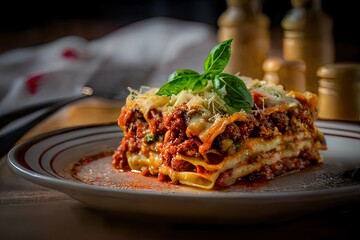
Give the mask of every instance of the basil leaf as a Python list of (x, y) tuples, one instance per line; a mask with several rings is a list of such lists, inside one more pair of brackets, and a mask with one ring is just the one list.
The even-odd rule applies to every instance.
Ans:
[(231, 55), (231, 44), (233, 40), (234, 39), (230, 39), (222, 42), (213, 48), (207, 57), (204, 64), (205, 75), (210, 75), (211, 78), (220, 73), (224, 70), (228, 63)]
[[(226, 112), (230, 114), (235, 114), (233, 113), (238, 112), (242, 110), (242, 109), (248, 113), (251, 113), (251, 106), (244, 100), (231, 100), (227, 98), (225, 98), (224, 101), (225, 101), (227, 105), (226, 108)], [(236, 107), (231, 107), (234, 106)]]
[(193, 82), (193, 84), (188, 88), (194, 91), (197, 91), (202, 89), (206, 87), (208, 83), (208, 79), (204, 78), (204, 75), (200, 75), (200, 78)]
[(170, 75), (168, 79), (168, 82), (161, 87), (156, 94), (157, 95), (161, 95), (170, 96), (174, 94), (176, 95), (177, 94), (183, 90), (188, 89), (194, 90), (198, 90), (204, 87), (201, 83), (202, 76), (198, 73), (195, 71), (187, 69), (182, 69), (184, 70), (177, 70)]
[(187, 69), (183, 69), (181, 70), (177, 70), (173, 72), (173, 73), (169, 75), (168, 80), (168, 82), (176, 80), (180, 78), (187, 77), (196, 76), (200, 75), (200, 74), (193, 70)]
[(242, 109), (251, 114), (251, 109), (254, 104), (252, 97), (244, 82), (239, 78), (233, 75), (226, 73), (221, 73), (216, 75), (212, 82), (214, 90), (226, 103), (229, 107), (230, 113), (234, 111), (230, 108), (232, 108), (236, 111), (240, 111)]

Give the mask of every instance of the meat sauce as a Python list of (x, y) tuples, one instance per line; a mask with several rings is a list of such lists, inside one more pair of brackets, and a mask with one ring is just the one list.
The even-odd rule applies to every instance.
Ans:
[[(156, 108), (148, 112), (147, 121), (138, 109), (134, 108), (123, 108), (119, 121), (125, 128), (126, 133), (120, 145), (113, 155), (113, 164), (115, 168), (129, 170), (126, 155), (127, 150), (133, 153), (141, 151), (150, 151), (156, 142), (155, 150), (159, 152), (164, 162), (173, 169), (177, 171), (188, 171), (202, 173), (206, 171), (203, 167), (196, 166), (186, 161), (175, 159), (176, 154), (179, 153), (192, 157), (202, 157), (197, 148), (203, 143), (198, 137), (188, 137), (186, 133), (189, 109), (184, 105), (164, 117)], [(214, 140), (211, 147), (212, 151), (203, 156), (205, 161), (210, 164), (219, 164), (229, 153), (229, 149), (222, 149), (222, 144), (224, 140), (231, 140), (235, 148), (243, 141), (248, 138), (259, 138), (270, 139), (280, 135), (291, 134), (298, 131), (297, 126), (293, 123), (293, 119), (297, 119), (309, 128), (312, 128), (314, 120), (308, 109), (301, 109), (294, 107), (282, 112), (274, 112), (269, 115), (264, 115), (262, 111), (255, 112), (255, 115), (249, 115), (247, 121), (238, 121), (228, 124), (224, 132), (218, 135)], [(286, 172), (302, 169), (311, 164), (316, 163), (311, 159), (318, 159), (313, 155), (318, 153), (305, 150), (298, 157), (284, 159), (272, 165), (263, 166), (260, 170), (244, 178), (248, 182), (268, 180)], [(216, 184), (222, 186), (225, 182), (231, 170), (227, 170), (221, 174), (217, 180)], [(149, 132), (149, 128), (154, 141), (147, 143), (144, 139)], [(165, 176), (159, 174), (158, 179), (163, 180), (169, 179)], [(233, 149), (234, 153), (237, 149)]]

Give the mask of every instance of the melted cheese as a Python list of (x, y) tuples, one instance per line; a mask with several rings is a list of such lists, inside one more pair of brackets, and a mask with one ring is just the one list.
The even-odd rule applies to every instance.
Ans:
[(129, 95), (126, 100), (126, 107), (131, 108), (136, 106), (143, 115), (146, 120), (148, 120), (148, 114), (151, 109), (162, 109), (164, 112), (164, 106), (170, 101), (169, 97), (155, 95), (155, 94), (157, 90), (156, 88), (151, 88), (148, 92), (141, 94), (135, 94), (137, 95), (131, 94)]
[(201, 117), (195, 117), (190, 120), (187, 128), (186, 133), (188, 137), (193, 136), (198, 136), (203, 143), (200, 147), (199, 150), (200, 153), (203, 153), (208, 150), (211, 146), (214, 139), (220, 134), (225, 131), (227, 125), (236, 121), (246, 121), (246, 114), (243, 110), (242, 112), (237, 112), (230, 116), (226, 117), (216, 118), (214, 122), (209, 122), (205, 119)]

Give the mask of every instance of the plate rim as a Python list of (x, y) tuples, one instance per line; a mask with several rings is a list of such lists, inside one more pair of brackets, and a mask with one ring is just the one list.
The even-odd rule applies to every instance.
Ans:
[[(7, 164), (13, 172), (14, 172), (27, 180), (39, 185), (54, 189), (65, 193), (69, 190), (81, 189), (82, 192), (105, 193), (110, 195), (125, 194), (150, 195), (157, 195), (165, 197), (167, 196), (174, 197), (204, 197), (213, 199), (224, 198), (237, 198), (257, 200), (265, 198), (278, 199), (286, 197), (287, 201), (290, 199), (295, 199), (300, 196), (303, 198), (306, 197), (317, 197), (321, 198), (328, 197), (339, 197), (336, 195), (347, 194), (350, 196), (360, 196), (360, 184), (349, 186), (342, 186), (335, 188), (314, 190), (298, 191), (282, 191), (260, 192), (226, 192), (214, 190), (199, 190), (199, 193), (195, 193), (167, 191), (162, 192), (150, 190), (128, 189), (115, 188), (104, 186), (98, 186), (80, 182), (72, 181), (68, 179), (47, 176), (25, 167), (16, 160), (20, 150), (26, 152), (27, 147), (35, 143), (56, 135), (68, 132), (78, 131), (90, 128), (116, 127), (118, 125), (114, 122), (108, 122), (110, 123), (91, 124), (69, 127), (55, 130), (38, 135), (24, 141), (18, 144), (11, 149), (7, 155)], [(359, 132), (355, 131), (354, 132), (359, 135), (358, 137), (350, 136), (339, 136), (353, 138), (360, 140), (360, 127), (359, 128)], [(121, 132), (120, 127), (118, 132)], [(335, 134), (329, 134), (332, 135), (338, 136)]]

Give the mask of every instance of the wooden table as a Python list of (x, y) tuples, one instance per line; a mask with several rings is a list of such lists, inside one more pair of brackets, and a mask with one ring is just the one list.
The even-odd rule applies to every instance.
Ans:
[[(195, 224), (188, 222), (178, 222), (168, 219), (158, 219), (142, 216), (133, 216), (104, 212), (90, 208), (60, 192), (33, 184), (13, 174), (9, 169), (4, 158), (0, 161), (0, 239), (147, 239), (242, 239), (246, 238), (259, 239), (353, 239), (352, 234), (358, 234), (360, 210), (360, 204), (355, 204), (344, 206), (313, 214), (286, 222), (264, 225), (246, 225), (216, 223), (212, 224)], [(97, 99), (89, 99), (85, 101), (74, 104), (62, 110), (42, 123), (31, 131), (24, 139), (45, 131), (80, 124), (115, 121), (118, 115), (121, 104)], [(73, 120), (65, 122), (64, 118)]]

